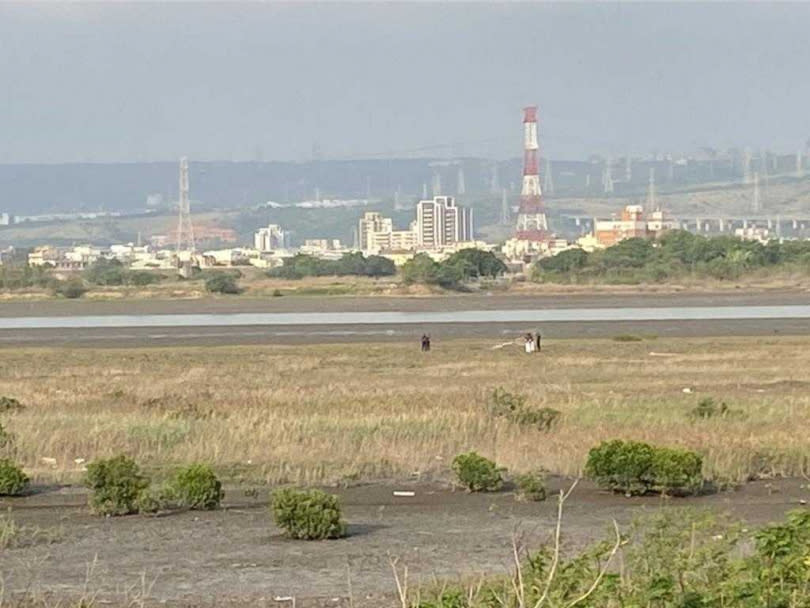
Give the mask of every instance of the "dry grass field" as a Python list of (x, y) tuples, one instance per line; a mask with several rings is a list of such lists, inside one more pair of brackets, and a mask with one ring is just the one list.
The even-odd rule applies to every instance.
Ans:
[[(608, 340), (549, 342), (538, 355), (526, 355), (516, 345), (494, 350), (492, 342), (439, 342), (428, 355), (412, 344), (188, 348), (98, 349), (9, 349), (0, 351), (0, 395), (17, 398), (27, 407), (21, 412), (0, 414), (3, 424), (17, 436), (17, 457), (29, 473), (41, 481), (78, 481), (84, 461), (125, 451), (157, 474), (174, 464), (208, 460), (231, 480), (320, 483), (418, 476), (423, 479), (448, 478), (451, 459), (462, 450), (474, 449), (516, 472), (542, 467), (556, 473), (577, 474), (583, 465), (588, 449), (605, 438), (630, 438), (695, 449), (704, 455), (705, 474), (710, 478), (739, 481), (751, 476), (806, 475), (810, 466), (810, 338), (776, 337), (772, 338), (654, 339), (632, 342)], [(549, 432), (490, 417), (486, 406), (488, 395), (497, 386), (526, 395), (531, 405), (561, 410), (561, 421)], [(688, 413), (705, 396), (726, 402), (732, 411), (728, 416), (694, 420)]]

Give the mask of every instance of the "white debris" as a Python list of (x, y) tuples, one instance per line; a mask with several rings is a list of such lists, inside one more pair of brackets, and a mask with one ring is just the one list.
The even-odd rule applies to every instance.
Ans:
[(52, 466), (56, 466), (58, 461), (54, 458), (50, 457), (42, 457), (41, 460), (42, 463), (48, 465)]
[(415, 492), (413, 491), (393, 491), (393, 495), (397, 497), (411, 497), (415, 496)]
[(693, 389), (689, 387), (686, 387), (682, 389), (682, 392), (688, 394), (693, 392)]

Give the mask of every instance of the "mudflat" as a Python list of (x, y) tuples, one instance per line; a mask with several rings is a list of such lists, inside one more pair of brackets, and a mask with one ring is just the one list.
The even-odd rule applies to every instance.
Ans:
[[(292, 606), (294, 597), (296, 607), (353, 606), (381, 608), (397, 606), (391, 560), (396, 560), (400, 571), (408, 566), (410, 590), (435, 586), (437, 581), (506, 573), (512, 570), (512, 542), (515, 536), (526, 550), (535, 550), (550, 540), (556, 520), (555, 492), (571, 484), (571, 479), (550, 479), (551, 498), (543, 502), (517, 502), (510, 491), (474, 495), (442, 485), (413, 482), (369, 485), (331, 491), (341, 496), (350, 535), (342, 540), (309, 542), (287, 540), (273, 524), (267, 505), (267, 488), (227, 487), (224, 509), (212, 512), (186, 512), (161, 517), (137, 516), (101, 519), (88, 513), (84, 491), (68, 488), (43, 488), (30, 497), (0, 500), (1, 509), (12, 508), (17, 525), (56, 530), (49, 542), (40, 542), (28, 547), (1, 550), (0, 571), (4, 581), (6, 602), (13, 599), (16, 593), (67, 598), (91, 597), (114, 605), (157, 604), (176, 606)], [(736, 490), (700, 497), (669, 499), (650, 497), (627, 498), (598, 489), (582, 480), (566, 504), (563, 517), (564, 549), (569, 551), (608, 536), (613, 518), (624, 527), (636, 516), (683, 505), (725, 512), (754, 526), (778, 520), (810, 495), (804, 480), (784, 479), (748, 483)], [(394, 490), (414, 491), (414, 497), (394, 497)]]

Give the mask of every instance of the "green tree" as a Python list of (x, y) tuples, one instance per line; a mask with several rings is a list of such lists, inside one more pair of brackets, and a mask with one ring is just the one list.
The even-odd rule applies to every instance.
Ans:
[(205, 280), (205, 287), (207, 291), (211, 293), (230, 294), (239, 294), (241, 291), (235, 278), (229, 274), (219, 272), (212, 275)]
[(438, 283), (439, 271), (439, 264), (432, 259), (428, 254), (423, 253), (419, 253), (405, 263), (402, 268), (402, 276), (405, 283), (413, 283), (434, 284)]
[(563, 251), (556, 255), (549, 257), (540, 259), (537, 264), (541, 272), (565, 274), (575, 273), (585, 267), (589, 257), (588, 253), (581, 249), (576, 248)]
[(126, 271), (121, 262), (115, 259), (111, 260), (103, 258), (99, 258), (88, 267), (83, 273), (85, 280), (96, 285), (110, 286), (123, 285), (126, 281)]
[(367, 258), (365, 274), (368, 276), (373, 277), (392, 276), (396, 274), (396, 267), (393, 261), (385, 257), (376, 255), (372, 255)]
[(459, 268), (465, 280), (484, 277), (495, 278), (503, 274), (508, 270), (506, 266), (494, 253), (474, 248), (465, 248), (453, 254), (446, 260), (442, 262), (442, 266), (451, 266)]

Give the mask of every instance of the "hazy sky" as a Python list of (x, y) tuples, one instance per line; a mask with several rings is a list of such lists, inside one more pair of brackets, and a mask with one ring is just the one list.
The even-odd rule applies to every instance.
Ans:
[(581, 157), (591, 152), (648, 154), (652, 151), (690, 152), (702, 146), (753, 146), (794, 152), (810, 135), (810, 4), (354, 4), (2, 4), (0, 11), (0, 162), (119, 161), (173, 159), (184, 154), (196, 159), (302, 160), (310, 157), (316, 141), (324, 158), (449, 152), (432, 146), (454, 144), (453, 153), (512, 157), (520, 154), (522, 106), (540, 104), (542, 144), (553, 158)]

